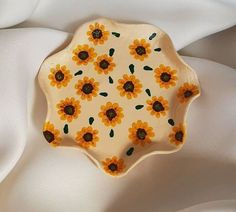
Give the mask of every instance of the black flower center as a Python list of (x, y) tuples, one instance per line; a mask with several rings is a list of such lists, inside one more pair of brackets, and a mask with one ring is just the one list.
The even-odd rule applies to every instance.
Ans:
[(112, 171), (116, 171), (118, 168), (117, 164), (113, 163), (112, 163), (108, 165), (108, 168)]
[(146, 54), (146, 49), (142, 46), (138, 46), (135, 50), (138, 55), (141, 55)]
[(158, 102), (160, 101), (155, 101), (152, 106), (153, 110), (155, 110), (157, 112), (163, 111), (165, 109), (162, 104), (163, 103)]
[(78, 53), (78, 57), (82, 60), (86, 60), (89, 56), (88, 52), (86, 51), (81, 51)]
[(176, 131), (175, 138), (176, 140), (182, 142), (183, 140), (183, 136), (184, 136), (182, 131), (178, 131), (177, 133)]
[(123, 89), (127, 92), (133, 92), (134, 90), (134, 85), (132, 81), (128, 81), (123, 85)]
[(43, 134), (46, 140), (50, 143), (55, 139), (55, 137), (53, 133), (47, 130), (43, 132)]
[(68, 105), (64, 107), (64, 112), (69, 115), (73, 115), (75, 111), (75, 110), (74, 106), (70, 105)]
[(110, 65), (108, 61), (106, 60), (102, 60), (99, 64), (99, 66), (103, 69), (107, 69), (109, 66)]
[(93, 89), (94, 89), (92, 84), (88, 83), (87, 83), (83, 85), (82, 89), (83, 93), (88, 94), (92, 93)]
[(110, 121), (117, 116), (117, 114), (115, 110), (113, 109), (109, 109), (106, 111), (106, 115)]
[(187, 98), (191, 97), (193, 94), (193, 92), (189, 90), (186, 90), (184, 93), (184, 97)]
[(61, 81), (64, 79), (64, 75), (62, 71), (60, 70), (58, 71), (57, 71), (55, 75), (55, 79), (60, 82)]
[(160, 77), (162, 81), (167, 82), (169, 82), (171, 78), (171, 75), (165, 72), (163, 73), (162, 73)]
[(93, 29), (92, 35), (94, 39), (100, 39), (103, 35), (102, 31), (99, 29), (95, 29), (94, 31)]
[(93, 140), (93, 134), (88, 132), (89, 133), (85, 133), (83, 136), (83, 139), (87, 142), (89, 142)]
[(144, 130), (146, 129), (139, 128), (136, 133), (136, 135), (140, 140), (144, 140), (147, 134), (148, 133)]

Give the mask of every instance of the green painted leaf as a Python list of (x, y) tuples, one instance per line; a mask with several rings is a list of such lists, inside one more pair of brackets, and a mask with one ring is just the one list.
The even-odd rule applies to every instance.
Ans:
[(106, 92), (100, 92), (102, 93), (98, 93), (102, 96), (107, 97), (108, 95), (108, 93)]
[(95, 118), (91, 117), (89, 119), (89, 124), (92, 125), (94, 121), (94, 119)]
[(129, 69), (132, 75), (134, 72), (134, 64), (130, 64), (129, 67)]
[(120, 33), (116, 32), (112, 32), (112, 36), (113, 35), (116, 37), (120, 37)]
[(148, 66), (144, 66), (143, 69), (147, 71), (149, 71), (154, 70), (152, 68)]
[(110, 137), (114, 137), (114, 131), (115, 130), (111, 129), (109, 135)]
[(151, 93), (149, 89), (146, 89), (145, 91), (149, 97), (150, 95), (151, 97)]
[(168, 123), (172, 126), (176, 125), (175, 124), (174, 120), (172, 119), (168, 119)]
[(154, 51), (160, 52), (161, 50), (161, 48), (155, 48)]
[(136, 105), (135, 108), (137, 110), (139, 110), (143, 108), (145, 106), (143, 105)]
[(129, 157), (130, 156), (133, 154), (134, 148), (132, 146), (131, 149), (130, 147), (126, 153)]
[(114, 81), (113, 81), (112, 77), (109, 76), (109, 83), (112, 84), (113, 84)]
[(65, 134), (68, 134), (69, 130), (68, 128), (68, 124), (65, 124), (63, 130)]
[(83, 71), (81, 70), (80, 70), (74, 74), (74, 76), (81, 75), (82, 75)]
[(158, 34), (154, 33), (149, 37), (149, 40), (151, 40)]
[(113, 56), (113, 55), (115, 51), (114, 47), (113, 49), (112, 47), (109, 51), (109, 56)]

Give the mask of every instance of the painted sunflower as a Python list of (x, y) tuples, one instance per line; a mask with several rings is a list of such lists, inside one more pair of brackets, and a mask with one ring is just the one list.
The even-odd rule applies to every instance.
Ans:
[(108, 56), (107, 54), (103, 54), (105, 55), (98, 56), (96, 62), (94, 62), (95, 70), (100, 74), (107, 74), (112, 71), (115, 66), (116, 66), (114, 62), (113, 64), (113, 58)]
[(95, 147), (97, 142), (98, 142), (99, 139), (97, 135), (98, 134), (98, 130), (94, 130), (91, 126), (87, 127), (84, 127), (80, 130), (82, 131), (77, 132), (77, 134), (76, 138), (75, 138), (78, 144), (82, 147), (87, 149), (91, 147)]
[(50, 75), (49, 73), (48, 78), (51, 82), (49, 83), (53, 86), (56, 86), (57, 88), (66, 87), (68, 83), (69, 83), (72, 78), (72, 76), (70, 70), (67, 69), (65, 65), (61, 66), (59, 65), (61, 64), (57, 64), (55, 68), (51, 68), (50, 71)]
[(168, 110), (169, 110), (168, 101), (163, 98), (162, 96), (158, 97), (154, 96), (153, 98), (152, 96), (152, 99), (146, 101), (147, 105), (148, 103), (147, 110), (150, 111), (151, 115), (155, 115), (158, 119), (161, 116), (165, 116)]
[(93, 42), (94, 45), (101, 44), (102, 44), (107, 40), (109, 35), (109, 31), (106, 31), (105, 26), (101, 24), (97, 23), (89, 25), (89, 29), (90, 29), (87, 33), (89, 41)]
[(60, 136), (60, 132), (59, 130), (55, 128), (53, 124), (49, 122), (46, 122), (44, 125), (43, 129), (43, 133), (44, 137), (47, 141), (49, 143), (53, 146), (55, 147), (59, 145), (60, 145), (60, 143), (62, 139)]
[(90, 47), (86, 44), (84, 45), (77, 45), (77, 47), (73, 50), (73, 54), (72, 59), (73, 60), (75, 61), (77, 65), (87, 65), (88, 63), (93, 61), (94, 57), (98, 56), (97, 55), (94, 51), (94, 48)]
[(139, 81), (134, 75), (127, 76), (129, 75), (125, 74), (123, 75), (123, 79), (119, 79), (118, 81), (119, 85), (118, 84), (117, 88), (120, 92), (120, 96), (126, 96), (128, 99), (135, 98), (137, 97), (139, 93), (141, 93), (142, 84), (140, 83), (140, 79)]
[(169, 139), (170, 143), (171, 143), (177, 146), (183, 144), (186, 136), (186, 132), (185, 128), (183, 124), (179, 124), (178, 128), (177, 126), (172, 128), (172, 132), (169, 136)]
[(80, 107), (80, 102), (74, 98), (68, 98), (68, 97), (65, 99), (60, 101), (57, 105), (58, 111), (59, 116), (60, 114), (60, 119), (63, 120), (67, 120), (65, 121), (71, 122), (72, 120), (77, 118), (81, 111), (80, 112), (81, 105)]
[(119, 159), (115, 156), (111, 157), (113, 158), (107, 158), (103, 161), (102, 162), (104, 170), (108, 173), (114, 176), (117, 175), (118, 175), (123, 172), (123, 171), (125, 167), (124, 161), (123, 159)]
[(101, 110), (98, 115), (102, 120), (103, 123), (107, 126), (113, 126), (113, 128), (116, 124), (120, 124), (121, 123), (121, 119), (124, 117), (123, 113), (123, 109), (116, 103), (107, 102), (106, 105), (102, 105), (101, 108)]
[(85, 100), (91, 101), (92, 99), (92, 97), (96, 97), (97, 95), (98, 90), (99, 82), (95, 82), (94, 78), (91, 78), (85, 77), (81, 80), (77, 80), (79, 81), (75, 84), (75, 89), (77, 90), (77, 94), (80, 95), (82, 100), (87, 99)]
[(156, 81), (162, 89), (163, 88), (167, 88), (167, 89), (176, 85), (177, 78), (176, 73), (177, 73), (176, 70), (172, 70), (171, 67), (167, 66), (165, 66), (162, 64), (157, 68), (155, 70), (155, 75)]
[(148, 57), (148, 56), (151, 52), (150, 44), (148, 42), (147, 43), (145, 39), (140, 39), (142, 40), (135, 39), (131, 45), (129, 46), (130, 52), (130, 53), (134, 58), (142, 61), (146, 58)]
[(195, 84), (184, 83), (179, 89), (177, 94), (177, 98), (178, 97), (180, 102), (183, 103), (188, 102), (188, 100), (192, 98), (194, 96), (200, 93), (199, 92), (198, 86), (194, 85)]
[(141, 120), (137, 120), (139, 121), (132, 123), (132, 127), (130, 128), (129, 129), (129, 139), (135, 144), (141, 144), (139, 145), (143, 146), (147, 143), (151, 143), (151, 137), (154, 137), (155, 133), (154, 135), (153, 128), (149, 126), (147, 122), (142, 122)]

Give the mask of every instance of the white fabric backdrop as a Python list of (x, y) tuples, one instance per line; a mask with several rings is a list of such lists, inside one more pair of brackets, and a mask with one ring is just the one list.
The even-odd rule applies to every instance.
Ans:
[[(132, 170), (128, 176), (119, 180), (110, 179), (94, 167), (89, 160), (77, 150), (67, 149), (50, 149), (42, 137), (40, 130), (46, 113), (46, 107), (44, 98), (35, 82), (35, 78), (40, 65), (45, 57), (70, 39), (70, 35), (65, 32), (41, 28), (31, 28), (27, 29), (12, 29), (0, 31), (0, 98), (0, 182), (12, 169), (22, 153), (26, 144), (25, 152), (17, 166), (9, 176), (0, 186), (0, 211), (79, 211), (126, 211), (149, 211), (154, 208), (170, 211), (184, 208), (203, 202), (221, 199), (236, 199), (236, 189), (234, 183), (236, 172), (235, 166), (236, 162), (235, 147), (236, 135), (235, 131), (236, 119), (235, 105), (236, 101), (236, 71), (225, 66), (207, 61), (191, 58), (186, 58), (187, 62), (197, 70), (203, 91), (202, 96), (190, 107), (189, 122), (189, 135), (188, 142), (181, 152), (166, 156), (157, 156), (148, 159)], [(173, 3), (174, 1), (112, 1), (82, 1), (52, 1), (41, 0), (33, 15), (22, 26), (41, 26), (66, 30), (72, 32), (84, 20), (103, 15), (116, 19), (152, 23), (161, 27), (170, 34), (177, 49), (197, 39), (213, 32), (221, 30), (235, 24), (236, 19), (235, 6), (232, 1), (180, 1)], [(0, 13), (0, 18), (6, 18), (6, 13)]]
[(196, 205), (192, 207), (181, 210), (181, 212), (190, 212), (188, 211), (195, 212), (207, 212), (205, 211), (212, 212), (234, 212), (236, 207), (236, 200), (222, 200), (218, 201), (214, 201), (206, 203)]
[(172, 38), (176, 48), (179, 49), (188, 44), (202, 37), (235, 25), (236, 21), (236, 4), (235, 0), (197, 0), (199, 1), (191, 0), (177, 0), (179, 1), (171, 0), (111, 0), (113, 1), (104, 0), (40, 0), (38, 6), (31, 17), (26, 22), (20, 26), (30, 27), (35, 26), (47, 27), (61, 30), (69, 32), (74, 32), (78, 25), (86, 21), (99, 17), (107, 17), (122, 21), (135, 23), (146, 22), (158, 26), (168, 33)]
[(14, 0), (0, 0), (0, 28), (2, 28), (12, 26), (22, 22), (23, 21), (30, 17), (36, 7), (39, 0), (20, 0), (22, 1)]
[[(0, 70), (0, 98), (1, 96), (0, 106), (1, 110), (0, 115), (0, 174), (0, 182), (6, 176), (16, 163), (23, 151), (27, 139), (27, 135), (31, 130), (33, 124), (31, 121), (27, 126), (27, 118), (31, 118), (31, 114), (27, 110), (27, 102), (32, 108), (32, 100), (28, 96), (32, 90), (35, 83), (35, 77), (44, 58), (64, 42), (68, 36), (68, 33), (45, 29), (14, 29), (10, 30), (2, 30), (0, 33), (0, 47), (1, 51), (0, 60), (1, 65)], [(36, 110), (35, 114), (41, 115)]]

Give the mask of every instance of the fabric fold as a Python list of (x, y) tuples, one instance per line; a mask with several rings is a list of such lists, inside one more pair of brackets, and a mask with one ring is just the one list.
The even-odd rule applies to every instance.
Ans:
[(28, 128), (32, 124), (27, 125), (28, 114), (27, 112), (28, 96), (30, 92), (32, 92), (35, 77), (44, 58), (61, 45), (68, 39), (69, 35), (68, 33), (46, 29), (13, 29), (11, 30), (2, 30), (0, 33), (0, 45), (1, 51), (0, 60), (1, 64), (0, 71), (0, 97), (1, 95), (0, 106), (1, 109), (0, 114), (0, 156), (0, 180), (1, 182), (14, 166), (22, 153), (26, 142), (28, 132)]

